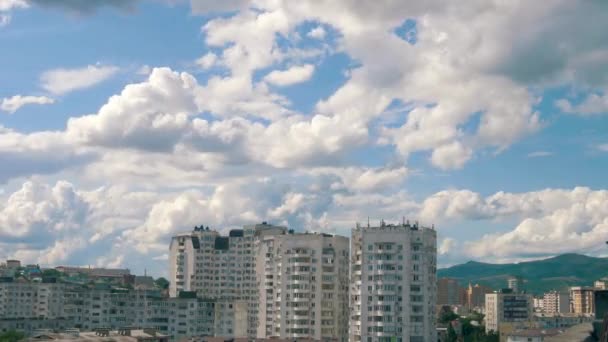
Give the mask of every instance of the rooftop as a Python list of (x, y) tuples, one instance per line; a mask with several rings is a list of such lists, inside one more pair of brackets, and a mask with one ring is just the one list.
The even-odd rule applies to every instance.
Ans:
[(95, 331), (80, 332), (77, 330), (70, 330), (60, 333), (51, 333), (43, 332), (35, 334), (25, 341), (105, 341), (124, 342), (147, 341), (168, 341), (169, 336), (167, 335), (161, 334), (152, 329), (136, 329), (124, 328), (126, 329), (114, 330), (110, 330), (98, 329)]

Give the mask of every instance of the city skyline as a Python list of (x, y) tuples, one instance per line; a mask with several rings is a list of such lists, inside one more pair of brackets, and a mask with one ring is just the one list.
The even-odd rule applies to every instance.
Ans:
[(449, 1), (387, 1), (355, 5), (347, 1), (320, 1), (309, 5), (279, 1), (76, 1), (0, 0), (0, 111), (0, 259), (19, 259), (25, 263), (127, 267), (135, 272), (166, 276), (170, 237), (202, 224), (223, 232), (264, 221), (301, 231), (324, 232), (348, 237), (357, 223), (400, 222), (402, 217), (437, 227), (438, 266), (459, 264), (466, 261), (507, 262), (534, 259), (573, 252), (605, 257), (608, 209), (608, 105), (608, 41), (604, 35), (608, 12), (602, 1), (564, 1), (530, 2), (474, 1), (459, 5)]

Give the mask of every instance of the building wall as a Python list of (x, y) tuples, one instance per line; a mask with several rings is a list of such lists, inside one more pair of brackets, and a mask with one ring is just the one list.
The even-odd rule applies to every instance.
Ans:
[(543, 312), (547, 314), (570, 313), (570, 301), (569, 294), (567, 293), (555, 291), (551, 291), (544, 294), (543, 299)]
[(473, 286), (473, 285), (469, 284), (466, 293), (466, 304), (470, 310), (478, 310), (484, 311), (485, 302), (486, 294), (494, 292), (491, 288), (481, 285), (477, 284)]
[[(243, 334), (242, 325), (229, 328), (222, 325), (221, 331), (233, 331), (233, 334), (223, 336), (250, 337), (255, 337), (258, 329), (258, 313), (259, 309), (258, 292), (256, 281), (256, 241), (266, 236), (285, 235), (287, 228), (263, 223), (255, 225), (246, 226), (242, 229), (231, 230), (226, 237), (213, 230), (198, 228), (188, 233), (179, 234), (173, 237), (171, 242), (169, 262), (170, 270), (170, 297), (177, 297), (180, 291), (195, 291), (198, 297), (216, 300), (223, 302), (231, 301), (233, 306), (242, 302), (246, 303), (246, 315), (239, 311), (239, 320), (233, 320), (234, 324), (245, 322), (247, 326)], [(240, 309), (245, 304), (238, 304)]]
[(486, 333), (491, 331), (498, 332), (501, 324), (506, 323), (531, 322), (533, 315), (533, 298), (531, 295), (515, 293), (498, 293), (486, 294), (485, 309), (486, 309), (485, 324)]
[(594, 292), (593, 288), (587, 287), (571, 287), (570, 290), (571, 308), (571, 312), (577, 314), (586, 315), (590, 315), (594, 313)]
[(435, 312), (437, 299), (436, 266), (436, 233), (433, 229), (408, 225), (382, 225), (378, 227), (358, 227), (352, 230), (351, 245), (351, 307), (350, 342), (363, 341), (367, 342), (390, 341), (394, 337), (399, 341), (436, 341)]
[(452, 278), (439, 278), (437, 284), (437, 305), (456, 305), (461, 304), (459, 296), (460, 296), (460, 287), (457, 280)]
[(268, 338), (274, 336), (282, 338), (310, 338), (318, 340), (329, 340), (348, 341), (348, 262), (349, 244), (347, 238), (325, 234), (288, 234), (277, 236), (268, 236), (259, 240), (256, 261), (257, 282), (259, 291), (258, 338)]

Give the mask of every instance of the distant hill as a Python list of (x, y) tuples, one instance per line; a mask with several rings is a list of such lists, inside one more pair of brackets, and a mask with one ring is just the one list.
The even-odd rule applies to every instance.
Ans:
[(565, 289), (570, 286), (592, 286), (594, 281), (600, 278), (608, 276), (608, 258), (599, 258), (576, 254), (564, 254), (551, 258), (526, 262), (507, 264), (494, 264), (471, 261), (460, 265), (438, 270), (438, 277), (448, 277), (458, 279), (462, 286), (466, 286), (470, 281), (473, 285), (477, 283), (498, 289), (507, 287), (507, 277), (512, 276), (522, 276), (525, 280), (525, 286), (527, 291), (534, 294), (541, 294), (547, 291)]

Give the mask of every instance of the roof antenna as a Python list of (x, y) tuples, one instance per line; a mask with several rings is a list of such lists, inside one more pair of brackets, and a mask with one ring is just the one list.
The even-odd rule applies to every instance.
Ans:
[(370, 228), (370, 219), (368, 215), (367, 220), (367, 227)]

